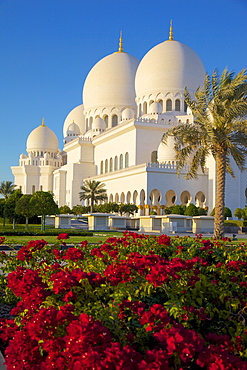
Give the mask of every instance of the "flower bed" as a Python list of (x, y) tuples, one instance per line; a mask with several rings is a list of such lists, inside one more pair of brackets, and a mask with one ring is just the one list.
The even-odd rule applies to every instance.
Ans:
[(137, 370), (198, 369), (221, 370), (227, 369), (238, 370), (247, 369), (247, 334), (246, 321), (247, 295), (247, 248), (245, 244), (236, 247), (230, 240), (212, 242), (199, 236), (195, 239), (187, 237), (148, 236), (127, 232), (120, 238), (109, 238), (105, 243), (93, 247), (84, 242), (75, 248), (61, 249), (61, 242), (66, 246), (67, 234), (58, 235), (58, 244), (51, 248), (43, 239), (30, 242), (16, 253), (8, 254), (0, 253), (0, 261), (4, 266), (5, 275), (1, 275), (1, 286), (5, 302), (16, 304), (11, 313), (15, 316), (15, 320), (1, 320), (1, 340), (6, 343), (5, 357), (8, 370), (78, 370), (83, 369), (108, 370)]

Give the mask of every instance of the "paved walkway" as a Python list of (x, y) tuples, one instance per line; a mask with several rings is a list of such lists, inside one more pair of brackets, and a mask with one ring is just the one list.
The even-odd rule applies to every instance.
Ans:
[(4, 364), (3, 366), (4, 360), (2, 353), (0, 351), (0, 370), (6, 370), (6, 366)]

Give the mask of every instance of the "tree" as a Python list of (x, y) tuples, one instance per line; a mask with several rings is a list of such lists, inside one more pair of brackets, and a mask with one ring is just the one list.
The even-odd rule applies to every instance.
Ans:
[(76, 215), (88, 213), (89, 211), (89, 207), (84, 206), (80, 205), (75, 205), (77, 206), (73, 206), (72, 211), (72, 213)]
[(199, 215), (198, 208), (199, 207), (197, 207), (192, 203), (190, 203), (186, 208), (184, 214), (184, 215), (191, 216), (197, 216)]
[(0, 198), (0, 217), (4, 217), (4, 212), (5, 200), (2, 198)]
[(164, 214), (172, 214), (172, 210), (173, 206), (171, 207), (166, 207), (165, 205), (164, 210)]
[(12, 181), (3, 181), (2, 183), (1, 181), (0, 188), (0, 194), (3, 195), (5, 200), (9, 197), (9, 195), (13, 193), (14, 189), (17, 186), (15, 185), (14, 185)]
[(238, 220), (242, 219), (245, 215), (245, 214), (244, 210), (240, 208), (236, 208), (234, 211), (234, 216), (238, 218)]
[(107, 199), (107, 195), (105, 187), (105, 184), (100, 182), (101, 181), (90, 180), (86, 180), (81, 187), (82, 192), (79, 193), (79, 196), (80, 200), (89, 200), (90, 202), (90, 212), (93, 213), (94, 211), (94, 204), (100, 201)]
[(68, 205), (64, 205), (64, 206), (59, 207), (59, 213), (62, 214), (71, 214), (73, 213), (69, 206)]
[[(228, 217), (232, 217), (232, 213), (230, 209), (228, 207), (224, 207), (224, 220)], [(211, 216), (215, 216), (215, 207), (214, 207), (210, 215)]]
[(128, 204), (120, 204), (119, 207), (119, 211), (122, 216), (123, 213), (128, 214), (134, 215), (135, 212), (138, 212), (138, 207), (134, 204), (126, 203)]
[(195, 98), (192, 99), (187, 89), (185, 89), (185, 101), (190, 108), (194, 116), (194, 124), (181, 124), (164, 134), (164, 142), (166, 142), (169, 135), (174, 135), (175, 144), (174, 149), (176, 153), (177, 169), (179, 174), (189, 158), (191, 160), (189, 170), (187, 174), (188, 179), (196, 177), (197, 171), (199, 167), (205, 172), (207, 158), (212, 155), (215, 160), (216, 170), (216, 190), (215, 209), (214, 232), (214, 238), (221, 239), (224, 234), (225, 181), (227, 172), (234, 176), (233, 170), (230, 165), (230, 159), (234, 160), (240, 170), (244, 170), (245, 159), (247, 152), (247, 122), (246, 118), (247, 110), (247, 77), (246, 70), (243, 70), (234, 76), (234, 73), (225, 69), (220, 77), (215, 69), (211, 77), (206, 73), (203, 87), (198, 89), (195, 94)]
[(34, 212), (31, 206), (30, 207), (30, 202), (32, 195), (30, 194), (24, 194), (17, 202), (16, 204), (15, 211), (16, 214), (24, 216), (26, 219), (26, 229), (28, 229), (28, 219), (34, 215)]
[(22, 196), (21, 190), (19, 189), (15, 190), (14, 190), (5, 201), (4, 213), (4, 217), (10, 218), (9, 219), (12, 223), (13, 221), (13, 229), (15, 229), (16, 216), (17, 216), (16, 212), (15, 211), (16, 205), (18, 201)]
[(45, 229), (45, 219), (46, 215), (52, 215), (57, 214), (59, 213), (57, 204), (55, 202), (53, 198), (53, 194), (51, 192), (37, 191), (32, 196), (30, 202), (30, 208), (32, 212), (36, 215), (40, 215), (42, 218), (41, 226), (41, 230), (44, 231)]
[(198, 210), (198, 214), (199, 216), (206, 215), (207, 215), (207, 209), (205, 208), (199, 207)]
[[(0, 185), (0, 194), (4, 196), (4, 197), (5, 202), (8, 198), (13, 192), (16, 185), (14, 185), (12, 181), (2, 181)], [(3, 220), (3, 225), (5, 228), (5, 218), (6, 220), (5, 211), (5, 205), (4, 203)]]
[(186, 206), (180, 205), (176, 205), (172, 206), (172, 214), (175, 214), (184, 215), (185, 210)]
[(108, 203), (100, 204), (96, 206), (95, 205), (95, 209), (97, 212), (106, 213), (117, 213), (119, 210), (119, 205), (116, 203), (110, 202)]

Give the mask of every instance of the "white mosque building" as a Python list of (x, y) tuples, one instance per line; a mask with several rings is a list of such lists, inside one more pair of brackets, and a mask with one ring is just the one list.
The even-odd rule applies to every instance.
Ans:
[[(161, 215), (163, 207), (179, 204), (187, 205), (191, 203), (201, 207), (208, 207), (209, 211), (214, 207), (215, 197), (215, 164), (212, 158), (208, 161), (206, 173), (198, 172), (197, 179), (187, 180), (183, 177), (187, 171), (185, 167), (179, 178), (176, 173), (176, 163), (172, 136), (168, 141), (168, 145), (162, 144), (162, 135), (169, 129), (181, 123), (193, 123), (193, 116), (186, 106), (183, 93), (186, 86), (192, 95), (203, 82), (205, 69), (199, 56), (188, 46), (173, 39), (172, 27), (170, 27), (169, 39), (153, 47), (140, 61), (123, 50), (121, 36), (118, 51), (106, 56), (93, 66), (84, 83), (82, 98), (83, 103), (72, 110), (65, 119), (63, 127), (64, 143), (63, 152), (58, 149), (58, 140), (55, 133), (43, 123), (32, 131), (28, 137), (26, 147), (27, 155), (21, 153), (18, 166), (11, 167), (14, 177), (14, 183), (25, 193), (33, 193), (38, 190), (52, 191), (58, 206), (67, 205), (71, 207), (81, 203), (79, 199), (80, 188), (84, 180), (96, 180), (105, 183), (109, 202), (133, 203), (138, 206), (140, 215), (148, 215), (152, 209)], [(241, 172), (234, 167), (236, 179), (227, 176), (226, 187), (226, 204), (233, 212), (237, 207), (244, 208), (246, 200), (245, 191), (247, 184), (246, 171)]]

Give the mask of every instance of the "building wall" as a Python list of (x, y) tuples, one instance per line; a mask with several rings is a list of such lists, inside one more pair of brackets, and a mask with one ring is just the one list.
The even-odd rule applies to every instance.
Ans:
[[(111, 131), (101, 135), (93, 140), (93, 144), (95, 145), (94, 160), (97, 167), (97, 174), (100, 174), (100, 168), (102, 159), (105, 166), (105, 161), (108, 160), (108, 170), (109, 168), (109, 162), (111, 157), (114, 163), (114, 160), (117, 155), (119, 165), (121, 153), (124, 158), (126, 153), (129, 153), (129, 166), (136, 165), (136, 133), (133, 127), (128, 127), (125, 129), (121, 130), (120, 127), (113, 128)], [(125, 168), (125, 160), (123, 158), (124, 164)]]

